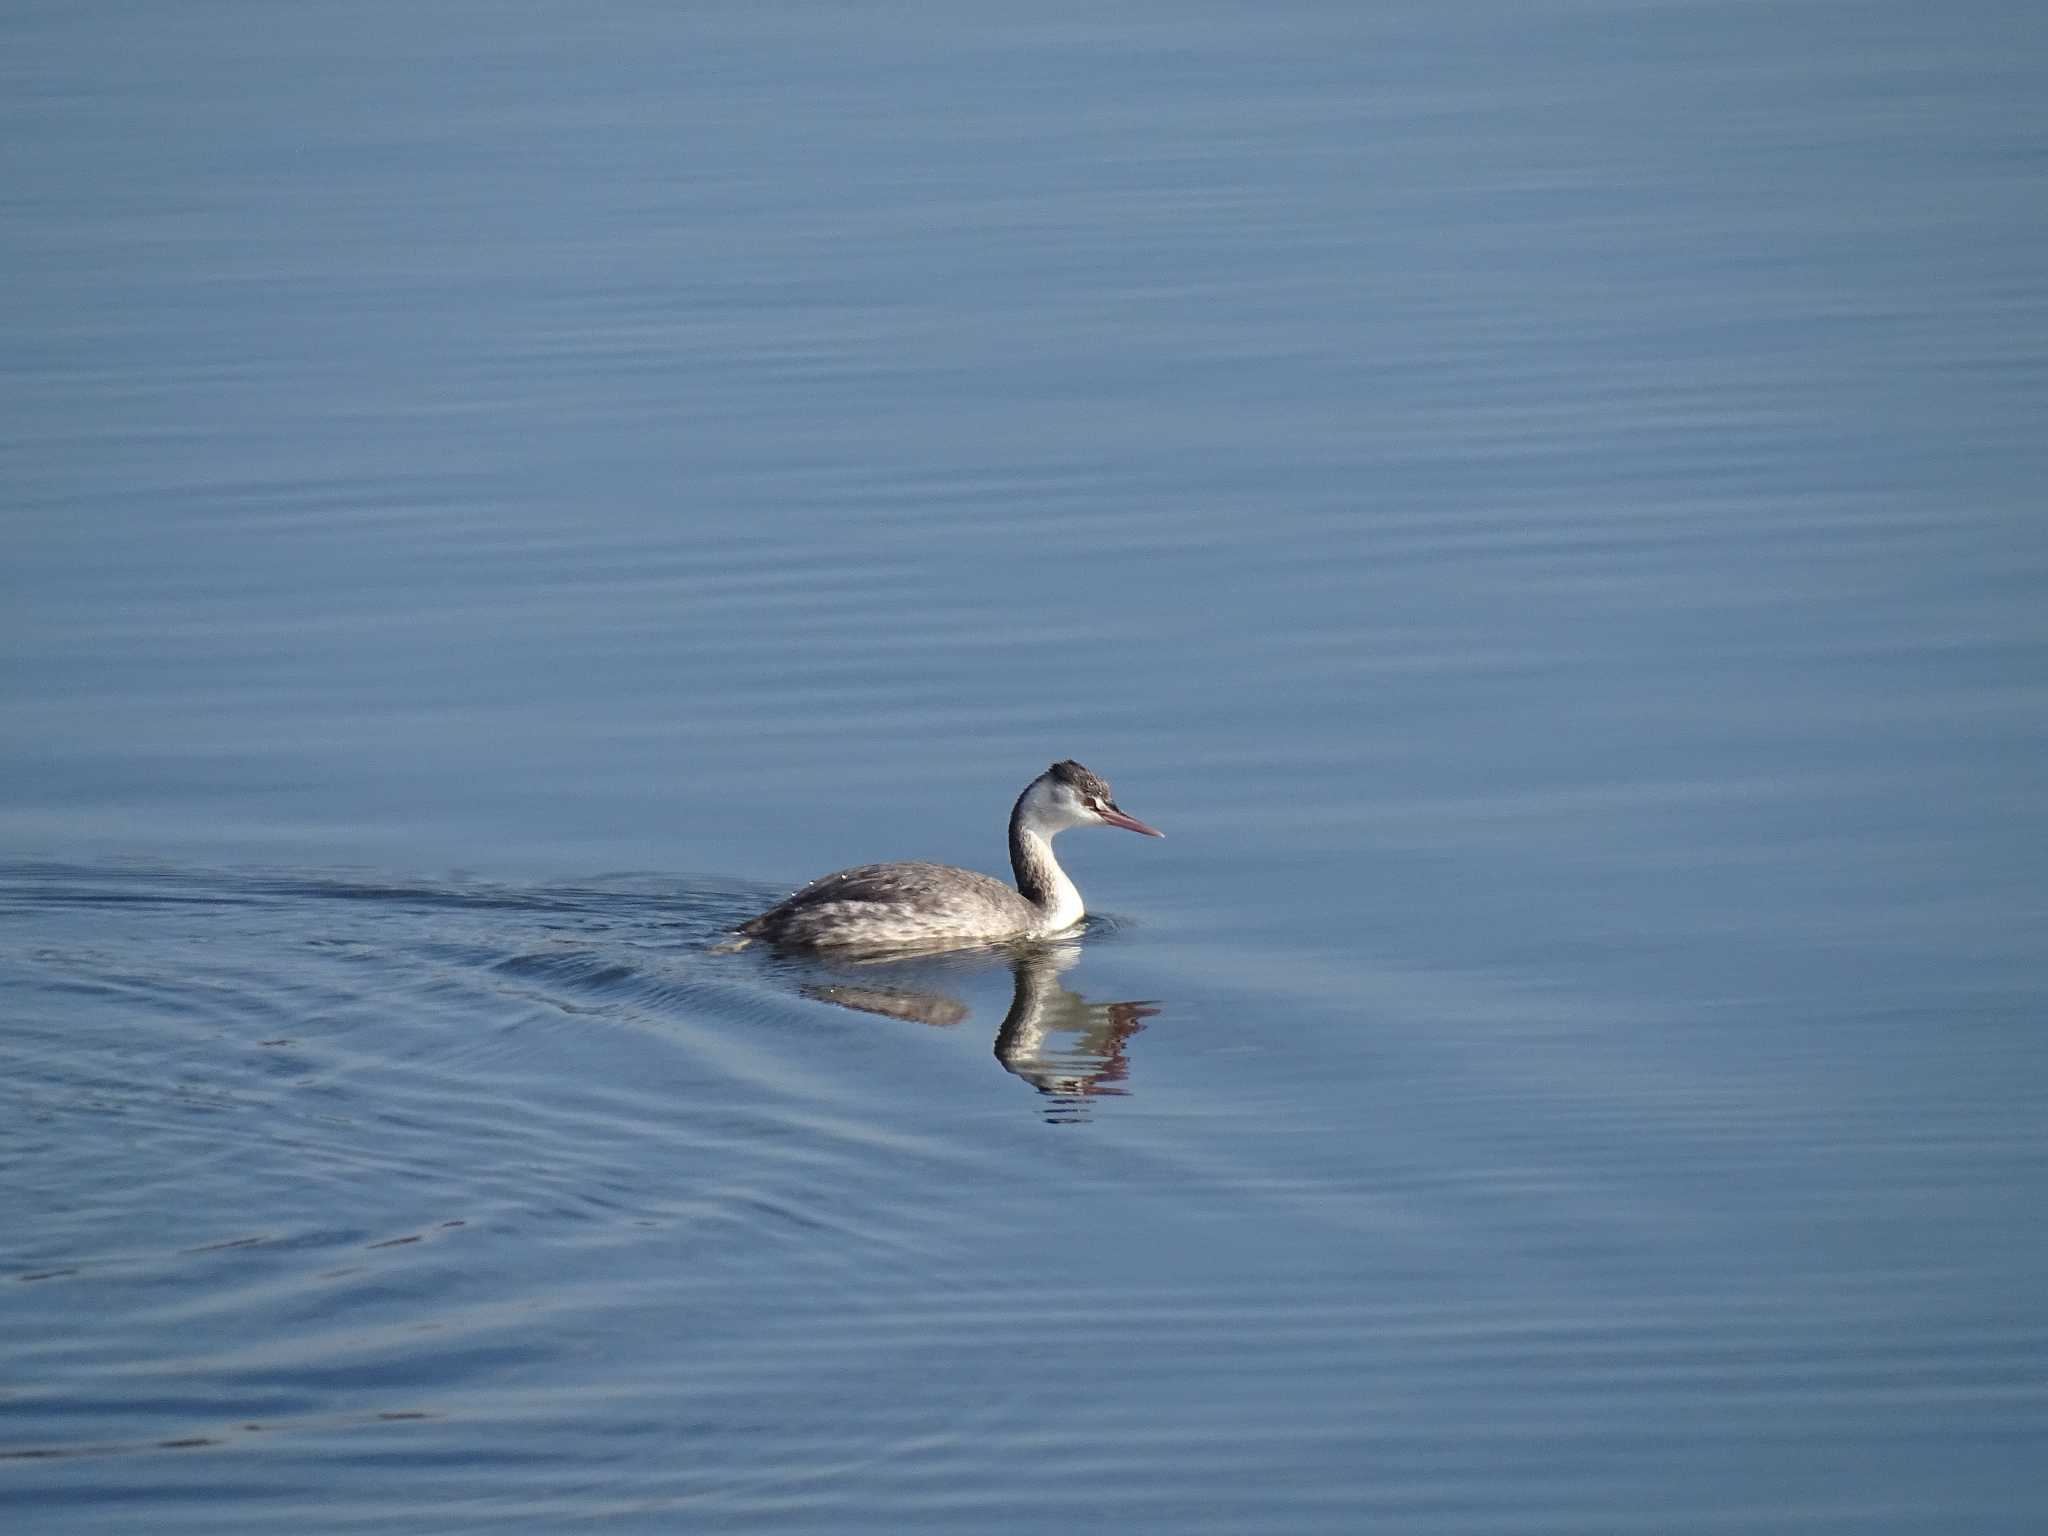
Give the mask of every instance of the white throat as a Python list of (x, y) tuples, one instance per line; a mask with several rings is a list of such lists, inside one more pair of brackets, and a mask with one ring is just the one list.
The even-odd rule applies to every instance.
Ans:
[[(1085, 906), (1080, 892), (1054, 856), (1050, 836), (1028, 823), (1020, 828), (1013, 840), (1013, 864), (1018, 865), (1020, 888), (1044, 912), (1046, 931), (1057, 931), (1078, 923), (1085, 915)], [(1033, 877), (1027, 890), (1024, 869), (1028, 864)]]
[(1052, 839), (1061, 831), (1084, 822), (1047, 776), (1041, 776), (1021, 795), (1013, 811), (1009, 832), (1011, 860), (1019, 891), (1043, 913), (1043, 930), (1050, 933), (1072, 926), (1085, 916), (1085, 907), (1078, 889), (1060, 866), (1052, 850)]

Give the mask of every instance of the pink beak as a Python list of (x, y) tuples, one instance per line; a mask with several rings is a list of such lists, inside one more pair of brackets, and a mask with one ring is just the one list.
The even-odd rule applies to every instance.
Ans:
[(1105, 803), (1099, 813), (1103, 820), (1110, 825), (1130, 830), (1143, 835), (1162, 839), (1165, 835), (1156, 829), (1126, 814), (1112, 803)]

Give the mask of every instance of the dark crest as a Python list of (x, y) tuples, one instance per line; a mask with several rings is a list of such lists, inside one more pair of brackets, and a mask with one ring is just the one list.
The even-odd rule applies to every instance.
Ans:
[(1112, 799), (1110, 785), (1074, 760), (1062, 760), (1052, 764), (1048, 772), (1058, 780), (1071, 786), (1084, 795), (1093, 797), (1106, 802)]

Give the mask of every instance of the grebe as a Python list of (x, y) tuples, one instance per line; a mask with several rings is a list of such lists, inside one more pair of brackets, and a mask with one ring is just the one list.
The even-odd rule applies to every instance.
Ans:
[(1113, 801), (1109, 784), (1072, 760), (1056, 762), (1022, 791), (1010, 816), (1008, 838), (1016, 890), (978, 872), (925, 862), (897, 862), (859, 866), (823, 876), (735, 930), (742, 943), (756, 939), (789, 947), (898, 947), (991, 942), (1047, 936), (1076, 925), (1086, 913), (1080, 893), (1054, 857), (1051, 841), (1060, 831), (1077, 826), (1115, 826), (1156, 838), (1165, 835), (1122, 811)]

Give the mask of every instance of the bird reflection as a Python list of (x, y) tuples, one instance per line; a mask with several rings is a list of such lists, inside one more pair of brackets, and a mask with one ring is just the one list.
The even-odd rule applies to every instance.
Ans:
[(1126, 1044), (1160, 1008), (1148, 1001), (1093, 1003), (1064, 985), (1059, 976), (1079, 959), (1080, 945), (1071, 941), (917, 959), (840, 957), (837, 962), (859, 974), (803, 985), (803, 995), (850, 1009), (935, 1026), (955, 1026), (971, 1018), (972, 1006), (943, 987), (948, 973), (963, 975), (1007, 961), (1014, 982), (1011, 1003), (995, 1035), (993, 1053), (1002, 1066), (1044, 1095), (1046, 1119), (1058, 1123), (1086, 1120), (1092, 1100), (1129, 1093)]

